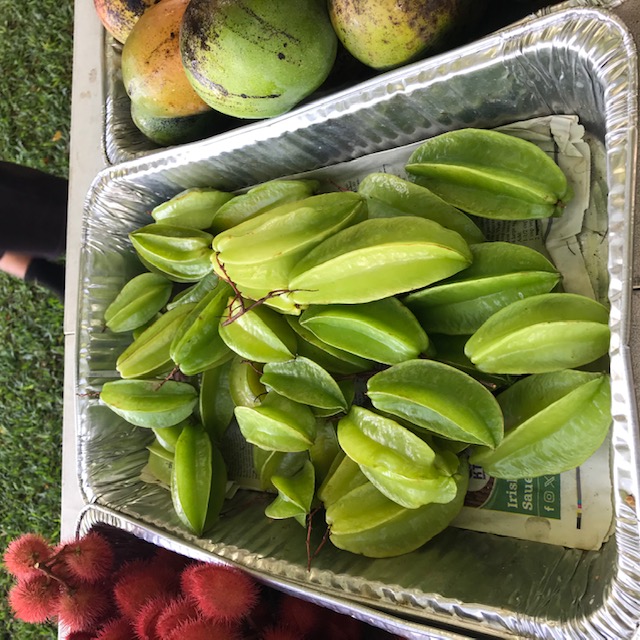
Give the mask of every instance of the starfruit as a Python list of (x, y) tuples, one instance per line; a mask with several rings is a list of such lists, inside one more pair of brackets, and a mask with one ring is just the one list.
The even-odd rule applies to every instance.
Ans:
[(104, 312), (104, 317), (107, 328), (116, 333), (130, 331), (139, 328), (155, 317), (158, 312), (164, 307), (170, 297), (173, 285), (169, 280), (160, 274), (148, 273), (142, 273), (129, 280)]
[(222, 455), (212, 443), (206, 431), (199, 424), (186, 424), (177, 441), (171, 479), (171, 490), (173, 506), (178, 517), (185, 526), (198, 536), (209, 530), (217, 520), (225, 497), (227, 477), (226, 467)]
[(212, 247), (219, 255), (220, 261), (226, 265), (231, 263), (244, 264), (266, 263), (271, 260), (292, 256), (300, 257), (323, 240), (340, 230), (366, 217), (366, 209), (363, 198), (356, 193), (347, 191), (322, 194), (313, 196), (297, 201), (284, 204), (234, 226), (214, 237)]
[(425, 187), (388, 173), (370, 173), (362, 180), (358, 187), (358, 192), (366, 198), (369, 218), (390, 217), (411, 215), (430, 219), (449, 229), (457, 232), (470, 244), (483, 242), (484, 234), (476, 224), (464, 213), (449, 204)]
[(228, 202), (217, 211), (213, 224), (213, 232), (218, 233), (231, 228), (249, 219), (285, 203), (297, 201), (312, 195), (318, 186), (318, 182), (313, 180), (286, 180), (282, 179), (268, 182), (249, 189), (246, 193), (234, 197), (233, 201)]
[(434, 502), (447, 503), (456, 496), (456, 485), (446, 465), (440, 465), (435, 451), (425, 442), (416, 435), (396, 422), (362, 407), (353, 406), (347, 415), (338, 421), (337, 436), (341, 449), (360, 466), (361, 471), (378, 490), (391, 500), (407, 508), (414, 509), (425, 504)]
[(307, 451), (313, 444), (316, 434), (316, 419), (309, 407), (293, 401), (274, 392), (269, 392), (260, 404), (254, 407), (236, 406), (235, 411), (235, 416), (242, 434), (248, 442), (264, 449), (286, 452)]
[(316, 437), (309, 451), (309, 457), (315, 469), (316, 484), (322, 483), (328, 474), (336, 457), (341, 451), (339, 445), (335, 425), (331, 420), (323, 419), (317, 419)]
[(269, 363), (265, 364), (260, 380), (263, 385), (290, 399), (302, 404), (320, 408), (346, 411), (348, 407), (346, 400), (338, 384), (330, 374), (317, 363), (304, 357), (299, 356), (289, 361)]
[(376, 300), (423, 287), (450, 276), (468, 266), (472, 260), (472, 254), (467, 244), (460, 235), (430, 220), (408, 216), (366, 220), (336, 233), (307, 253), (292, 270), (289, 285), (289, 298), (300, 305), (318, 304), (359, 303)]
[(236, 264), (232, 263), (222, 264), (222, 254), (213, 254), (212, 259), (214, 271), (223, 279), (233, 284), (234, 288), (247, 298), (266, 303), (282, 312), (296, 315), (300, 313), (299, 308), (288, 299), (288, 293), (287, 289), (289, 274), (298, 257), (285, 255), (262, 263), (244, 264)]
[(220, 365), (205, 370), (200, 377), (199, 402), (199, 412), (202, 423), (214, 443), (219, 443), (230, 424), (233, 418), (235, 406), (230, 392), (230, 377), (233, 360), (230, 359)]
[(533, 143), (501, 132), (469, 128), (448, 132), (431, 138), (418, 147), (410, 156), (406, 170), (418, 184), (425, 186), (451, 205), (473, 215), (490, 218), (512, 220), (545, 218), (561, 215), (565, 206), (572, 196), (572, 190), (564, 173), (551, 157)]
[(265, 508), (265, 516), (274, 519), (281, 519), (294, 518), (301, 526), (306, 526), (307, 516), (310, 512), (315, 490), (315, 472), (313, 464), (307, 460), (301, 469), (292, 476), (276, 475), (272, 476), (271, 481), (273, 485), (277, 490), (278, 494), (274, 501)]
[(286, 321), (278, 312), (259, 304), (252, 306), (241, 298), (230, 298), (219, 327), (219, 335), (231, 350), (242, 357), (259, 363), (285, 361), (294, 357), (297, 344), (295, 334)]
[(230, 361), (229, 380), (229, 393), (235, 406), (255, 407), (260, 403), (267, 392), (266, 388), (260, 381), (262, 371), (254, 363), (243, 360), (240, 356), (236, 356)]
[(476, 379), (493, 392), (508, 386), (514, 382), (515, 376), (492, 374), (483, 372), (477, 369), (468, 357), (464, 354), (464, 348), (470, 336), (459, 335), (437, 334), (430, 334), (430, 346), (433, 350), (433, 359), (456, 368)]
[(289, 476), (293, 475), (299, 471), (309, 459), (307, 451), (293, 452), (269, 451), (256, 446), (252, 447), (253, 466), (259, 481), (259, 488), (264, 491), (277, 491), (270, 479), (275, 475), (280, 476)]
[(152, 454), (172, 463), (174, 458), (174, 453), (163, 447), (161, 443), (156, 439), (150, 444), (146, 446), (147, 450)]
[(502, 440), (504, 428), (503, 416), (497, 401), (487, 388), (469, 375), (451, 366), (432, 360), (411, 360), (393, 366), (372, 376), (367, 383), (367, 395), (378, 410), (407, 421), (423, 429), (448, 439), (494, 447)]
[(232, 357), (233, 353), (219, 335), (220, 320), (227, 305), (228, 298), (232, 291), (229, 285), (223, 281), (219, 281), (216, 287), (194, 306), (177, 329), (170, 346), (170, 358), (186, 376), (195, 375), (224, 362)]
[(300, 324), (298, 317), (286, 316), (286, 320), (298, 337), (297, 344), (297, 354), (314, 361), (331, 373), (347, 375), (367, 371), (374, 367), (375, 363), (340, 349), (334, 347), (319, 340), (315, 334)]
[[(354, 403), (356, 395), (356, 383), (357, 381), (360, 388), (361, 382), (352, 376), (335, 380), (345, 401), (347, 409)], [(310, 405), (315, 416), (319, 418), (328, 418), (333, 417), (345, 411), (342, 407), (322, 408)]]
[(317, 493), (317, 497), (323, 504), (326, 509), (338, 501), (354, 489), (370, 482), (362, 471), (359, 465), (339, 449), (330, 467), (318, 488)]
[(322, 342), (369, 360), (386, 364), (392, 364), (415, 358), (427, 351), (429, 338), (411, 311), (396, 298), (390, 297), (366, 303), (349, 304), (312, 305), (304, 311), (300, 317), (300, 324), (315, 334)]
[(211, 188), (190, 188), (179, 193), (170, 199), (152, 208), (151, 215), (157, 223), (166, 224), (202, 230), (209, 230), (220, 207), (235, 197), (230, 193)]
[(156, 438), (156, 441), (167, 451), (173, 454), (175, 451), (175, 445), (185, 423), (181, 422), (180, 423), (167, 427), (152, 429)]
[(370, 482), (358, 486), (342, 496), (327, 507), (326, 520), (330, 528), (330, 539), (333, 545), (343, 550), (373, 558), (386, 558), (393, 557), (414, 551), (424, 545), (436, 535), (445, 530), (458, 514), (462, 508), (468, 484), (468, 469), (466, 463), (461, 463), (459, 471), (454, 476), (457, 488), (455, 497), (447, 503), (430, 503), (414, 509), (408, 509), (390, 500)]
[(609, 376), (603, 373), (569, 370), (530, 375), (516, 382), (497, 397), (505, 417), (506, 431), (502, 444), (492, 450), (479, 448), (471, 455), (470, 462), (482, 466), (489, 475), (510, 480), (558, 474), (582, 465), (602, 444), (608, 433), (612, 421), (611, 410), (611, 389)]
[(610, 337), (607, 307), (583, 295), (564, 293), (550, 293), (537, 295), (514, 302), (492, 315), (468, 340), (465, 347), (465, 353), (478, 369), (491, 373), (508, 374), (542, 373), (568, 368), (576, 368), (594, 361), (608, 352)]
[(128, 422), (136, 426), (154, 429), (175, 426), (190, 416), (195, 408), (198, 398), (197, 390), (190, 384), (174, 381), (159, 382), (152, 380), (113, 380), (105, 383), (100, 393), (100, 400), (114, 412)]
[(560, 275), (551, 262), (539, 252), (526, 246), (505, 242), (487, 242), (470, 246), (474, 260), (469, 267), (449, 278), (424, 289), (409, 294), (402, 300), (429, 332), (459, 335), (469, 335), (475, 332), (492, 314), (513, 302), (531, 296), (550, 292), (560, 280)]
[(168, 460), (150, 449), (147, 463), (141, 472), (141, 480), (148, 482), (152, 482), (160, 486), (164, 489), (169, 490), (171, 485), (172, 461)]
[(184, 304), (164, 313), (138, 336), (120, 355), (116, 362), (116, 369), (124, 379), (144, 377), (151, 377), (159, 373), (171, 371), (175, 366), (170, 354), (171, 343), (181, 324), (195, 306), (194, 304)]
[(218, 277), (216, 273), (210, 272), (197, 282), (187, 287), (174, 296), (174, 297), (167, 305), (167, 311), (181, 304), (190, 303), (198, 303), (211, 291), (218, 285)]
[(210, 258), (212, 252), (211, 243), (213, 236), (205, 231), (172, 225), (154, 223), (145, 226), (130, 233), (129, 238), (141, 261), (152, 271), (161, 273), (171, 280), (177, 282), (197, 282), (213, 269)]

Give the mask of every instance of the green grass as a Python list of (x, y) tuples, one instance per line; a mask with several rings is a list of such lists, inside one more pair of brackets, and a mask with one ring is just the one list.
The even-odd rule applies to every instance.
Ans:
[[(61, 303), (42, 288), (0, 274), (0, 487), (2, 503), (0, 510), (0, 549), (23, 532), (38, 532), (55, 542), (60, 532), (61, 453), (63, 376), (63, 308)], [(0, 0), (0, 158), (45, 170), (60, 176), (68, 176), (73, 18), (73, 2), (69, 0), (44, 0), (20, 2)], [(32, 625), (18, 622), (13, 617), (6, 601), (6, 592), (13, 582), (4, 571), (0, 571), (0, 637), (15, 640), (58, 637), (55, 625)]]

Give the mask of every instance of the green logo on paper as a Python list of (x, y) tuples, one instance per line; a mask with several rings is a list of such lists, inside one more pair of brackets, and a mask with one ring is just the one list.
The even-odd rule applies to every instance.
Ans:
[(550, 475), (533, 478), (526, 478), (512, 481), (492, 478), (486, 475), (481, 467), (471, 466), (469, 490), (465, 500), (465, 506), (553, 519), (560, 519), (561, 500), (560, 491), (560, 475)]

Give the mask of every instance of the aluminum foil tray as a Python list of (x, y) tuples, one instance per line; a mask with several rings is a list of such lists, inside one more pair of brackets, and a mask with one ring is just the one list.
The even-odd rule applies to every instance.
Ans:
[[(79, 481), (86, 501), (120, 516), (160, 542), (241, 566), (274, 584), (294, 585), (300, 593), (376, 610), (411, 623), (407, 638), (437, 637), (432, 629), (489, 637), (584, 638), (630, 638), (640, 620), (640, 539), (635, 498), (638, 494), (638, 425), (630, 343), (632, 274), (633, 202), (636, 168), (637, 106), (637, 54), (627, 27), (607, 10), (573, 7), (515, 25), (455, 51), (386, 74), (287, 116), (197, 143), (163, 151), (103, 170), (96, 178), (86, 199), (80, 271), (77, 370), (77, 454)], [(574, 114), (605, 149), (608, 196), (608, 255), (613, 403), (611, 460), (615, 525), (612, 537), (597, 551), (584, 551), (451, 528), (417, 551), (394, 559), (373, 560), (342, 552), (327, 544), (308, 571), (305, 541), (296, 523), (267, 520), (262, 513), (266, 502), (258, 493), (239, 491), (226, 507), (224, 516), (207, 539), (198, 539), (183, 532), (165, 490), (140, 481), (150, 434), (123, 422), (95, 398), (103, 382), (116, 377), (115, 360), (125, 340), (103, 330), (103, 310), (126, 280), (139, 270), (126, 233), (149, 221), (149, 209), (187, 187), (208, 186), (231, 190), (357, 158), (424, 139), (450, 129), (469, 126), (491, 127), (547, 114)]]
[[(130, 112), (131, 102), (126, 93), (122, 79), (121, 66), (122, 45), (107, 35), (104, 42), (105, 70), (105, 105), (104, 114), (105, 120), (103, 146), (104, 155), (108, 163), (116, 164), (149, 154), (161, 148), (143, 135), (133, 123)], [(507, 17), (494, 20), (497, 25), (501, 19), (503, 25), (511, 16), (526, 15), (530, 8), (542, 6), (541, 0), (514, 0), (508, 3), (509, 8), (501, 12), (499, 7), (497, 13), (506, 14)], [(556, 0), (547, 0), (551, 8), (581, 6), (612, 7), (620, 4), (625, 0), (570, 0), (560, 3)], [(215, 136), (233, 128), (248, 126), (246, 121), (226, 117), (218, 125), (212, 124), (211, 136)], [(367, 74), (371, 75), (371, 71), (357, 69), (350, 75)], [(544, 8), (539, 11), (543, 13), (552, 9)], [(310, 99), (317, 98), (317, 91)], [(270, 126), (267, 121), (263, 126)]]

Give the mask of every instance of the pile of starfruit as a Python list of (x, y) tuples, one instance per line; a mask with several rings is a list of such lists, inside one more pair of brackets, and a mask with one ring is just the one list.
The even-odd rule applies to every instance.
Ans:
[(129, 423), (153, 430), (149, 467), (170, 490), (176, 513), (190, 530), (201, 536), (214, 526), (224, 500), (227, 472), (219, 446), (233, 419), (254, 453), (255, 473), (263, 489), (273, 495), (264, 517), (293, 519), (306, 527), (311, 513), (324, 513), (334, 546), (371, 557), (388, 557), (415, 550), (448, 526), (461, 509), (468, 484), (468, 464), (481, 465), (491, 476), (513, 479), (559, 473), (584, 463), (603, 443), (611, 422), (607, 357), (609, 345), (608, 308), (590, 298), (563, 292), (560, 272), (545, 255), (529, 247), (484, 239), (478, 218), (518, 220), (561, 216), (572, 191), (558, 165), (534, 144), (494, 131), (466, 129), (431, 138), (413, 153), (405, 166), (409, 180), (382, 173), (369, 174), (355, 191), (320, 192), (314, 180), (277, 180), (236, 195), (212, 189), (188, 189), (152, 210), (154, 222), (130, 233), (131, 242), (147, 272), (128, 281), (104, 313), (107, 330), (131, 333), (132, 340), (116, 361), (121, 379), (104, 383), (100, 400)]

